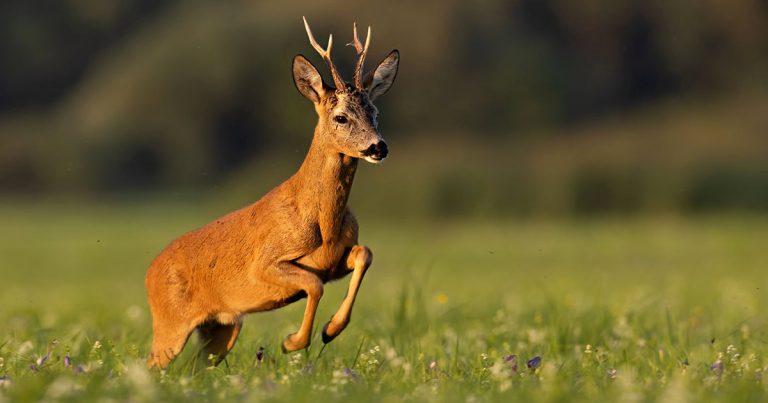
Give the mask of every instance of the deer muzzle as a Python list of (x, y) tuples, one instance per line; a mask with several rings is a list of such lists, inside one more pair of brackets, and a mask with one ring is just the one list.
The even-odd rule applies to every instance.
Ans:
[(388, 153), (388, 148), (386, 143), (382, 140), (374, 144), (372, 144), (367, 148), (360, 153), (366, 161), (373, 163), (378, 163), (387, 157)]

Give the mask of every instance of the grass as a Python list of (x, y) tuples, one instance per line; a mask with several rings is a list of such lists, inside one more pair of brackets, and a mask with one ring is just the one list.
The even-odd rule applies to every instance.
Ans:
[[(151, 333), (143, 287), (143, 274), (150, 260), (170, 239), (228, 209), (167, 204), (144, 206), (82, 207), (5, 204), (0, 210), (0, 268), (2, 283), (0, 307), (0, 401), (72, 400), (305, 400), (326, 399), (440, 401), (532, 400), (537, 401), (766, 401), (768, 381), (762, 374), (768, 369), (767, 303), (768, 221), (763, 217), (652, 218), (556, 222), (414, 222), (402, 225), (362, 218), (362, 240), (375, 251), (374, 265), (366, 277), (349, 328), (324, 349), (317, 333), (309, 351), (286, 355), (279, 352), (280, 340), (299, 325), (303, 301), (277, 311), (249, 316), (236, 346), (223, 365), (209, 369), (193, 358), (197, 344), (192, 340), (183, 355), (163, 374), (143, 369)], [(344, 280), (327, 286), (318, 315), (320, 326), (338, 306), (346, 288)]]

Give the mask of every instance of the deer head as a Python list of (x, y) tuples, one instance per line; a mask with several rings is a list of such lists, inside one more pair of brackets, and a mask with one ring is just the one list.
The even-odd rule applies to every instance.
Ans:
[(358, 57), (354, 74), (353, 83), (347, 83), (340, 75), (331, 58), (333, 37), (329, 35), (328, 46), (324, 49), (317, 43), (305, 18), (304, 23), (309, 40), (314, 49), (318, 52), (329, 67), (333, 81), (333, 85), (326, 84), (316, 68), (302, 55), (295, 56), (293, 63), (293, 72), (294, 82), (300, 93), (313, 102), (319, 118), (316, 140), (320, 141), (333, 151), (356, 158), (361, 158), (372, 163), (379, 163), (388, 155), (387, 146), (378, 129), (377, 115), (379, 110), (372, 104), (374, 100), (388, 91), (395, 79), (399, 63), (399, 51), (392, 50), (374, 69), (364, 75), (363, 69), (371, 38), (371, 31), (369, 26), (364, 46), (359, 40), (356, 25), (353, 25), (353, 44)]

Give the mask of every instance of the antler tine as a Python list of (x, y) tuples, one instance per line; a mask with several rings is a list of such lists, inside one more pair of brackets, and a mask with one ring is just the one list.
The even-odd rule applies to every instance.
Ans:
[(312, 46), (321, 56), (329, 67), (334, 83), (338, 89), (342, 89), (346, 86), (345, 82), (338, 72), (331, 58), (331, 53), (333, 42), (332, 33), (329, 37), (328, 44), (324, 50), (315, 39), (308, 23), (306, 17), (302, 17), (309, 40)]
[(356, 23), (353, 23), (353, 42), (356, 52), (358, 55), (358, 59), (355, 70), (354, 79), (354, 83), (357, 88), (363, 90), (363, 85), (362, 81), (364, 63), (370, 43), (371, 37), (371, 26), (368, 27), (365, 45), (363, 46), (359, 39), (357, 31)]

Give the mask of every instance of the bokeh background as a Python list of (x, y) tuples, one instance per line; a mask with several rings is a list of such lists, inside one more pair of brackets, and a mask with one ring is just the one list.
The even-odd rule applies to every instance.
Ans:
[(198, 200), (212, 197), (234, 207), (251, 201), (289, 175), (303, 159), (316, 119), (311, 106), (293, 87), (289, 65), (295, 53), (305, 53), (328, 74), (306, 40), (300, 16), (307, 15), (319, 37), (336, 36), (335, 56), (344, 75), (350, 76), (354, 51), (341, 45), (351, 39), (351, 21), (373, 26), (371, 64), (393, 48), (401, 49), (402, 63), (395, 87), (379, 102), (383, 131), (393, 151), (385, 166), (363, 169), (354, 188), (352, 204), (364, 216), (373, 217), (576, 216), (614, 214), (684, 214), (729, 210), (768, 212), (768, 4), (755, 0), (592, 1), (560, 0), (380, 2), (353, 4), (342, 1), (259, 2), (255, 1), (199, 2), (94, 0), (38, 1), (4, 1), (0, 8), (0, 196), (12, 200)]
[[(330, 400), (497, 401), (653, 401), (765, 401), (768, 388), (768, 248), (768, 2), (764, 0), (548, 0), (335, 1), (5, 0), (0, 1), (0, 401), (60, 401), (318, 400), (318, 392)], [(148, 373), (143, 369), (152, 333), (143, 280), (148, 263), (175, 237), (252, 202), (293, 173), (305, 156), (316, 120), (312, 105), (295, 90), (291, 75), (292, 56), (302, 52), (329, 75), (307, 40), (300, 16), (306, 15), (321, 43), (333, 32), (337, 64), (347, 78), (353, 70), (352, 22), (374, 29), (369, 66), (395, 48), (401, 50), (401, 67), (393, 88), (377, 102), (391, 155), (383, 165), (360, 165), (349, 202), (361, 225), (360, 240), (375, 252), (348, 329), (324, 350), (317, 334), (308, 353), (281, 355), (280, 340), (298, 326), (304, 303), (249, 316), (227, 365), (195, 373), (195, 341), (167, 374)], [(334, 312), (346, 291), (346, 281), (327, 285), (317, 316), (319, 327)], [(519, 358), (519, 371), (511, 368), (511, 355)], [(524, 366), (538, 356), (540, 369)]]

